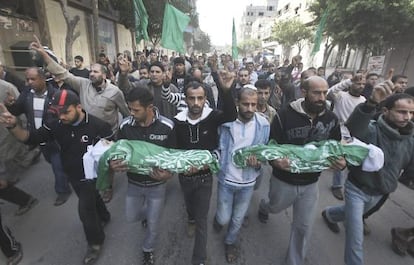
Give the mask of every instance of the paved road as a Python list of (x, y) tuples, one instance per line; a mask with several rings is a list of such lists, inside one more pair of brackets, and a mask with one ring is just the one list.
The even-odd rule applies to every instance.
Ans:
[[(54, 207), (53, 177), (49, 166), (43, 160), (22, 174), (18, 186), (39, 198), (40, 203), (28, 213), (20, 217), (13, 216), (16, 206), (6, 203), (1, 205), (5, 223), (12, 228), (16, 237), (22, 242), (24, 251), (23, 265), (80, 265), (86, 249), (86, 243), (76, 209), (77, 199), (73, 194), (67, 203), (59, 207)], [(262, 183), (260, 190), (255, 193), (250, 210), (250, 222), (248, 227), (243, 228), (240, 236), (241, 254), (237, 264), (248, 265), (260, 265), (281, 264), (287, 248), (292, 211), (288, 210), (272, 216), (266, 225), (257, 222), (256, 215), (259, 199), (265, 197), (267, 190), (268, 176)], [(414, 264), (414, 257), (399, 257), (390, 250), (390, 228), (394, 226), (410, 226), (414, 224), (413, 192), (401, 185), (380, 212), (370, 218), (368, 222), (372, 230), (372, 234), (365, 238), (365, 265), (399, 265)], [(106, 239), (102, 255), (97, 263), (99, 265), (126, 265), (141, 264), (141, 244), (144, 232), (139, 223), (126, 223), (124, 215), (124, 200), (126, 188), (126, 180), (123, 174), (116, 177), (114, 198), (108, 205), (113, 219), (106, 228)], [(166, 203), (162, 219), (162, 228), (156, 253), (157, 265), (185, 265), (190, 264), (193, 240), (186, 237), (186, 217), (184, 204), (177, 179), (169, 180)], [(310, 265), (334, 265), (343, 264), (344, 228), (339, 235), (327, 230), (318, 212), (315, 223), (306, 263)], [(227, 264), (224, 258), (223, 241), (224, 234), (214, 234), (209, 224), (208, 252), (210, 265), (222, 265)], [(330, 177), (329, 173), (324, 173), (320, 181), (320, 190), (319, 211), (327, 206), (339, 203), (329, 192)], [(216, 208), (216, 196), (215, 191), (212, 197), (209, 219), (210, 225)], [(0, 256), (0, 264), (5, 264), (5, 258)]]

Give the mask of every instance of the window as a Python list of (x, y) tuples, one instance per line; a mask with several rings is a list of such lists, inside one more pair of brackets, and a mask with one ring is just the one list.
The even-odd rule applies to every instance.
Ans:
[(278, 10), (280, 11), (277, 11), (277, 15), (280, 16), (282, 15), (282, 10)]
[(297, 9), (296, 7), (294, 11), (296, 15), (298, 14), (299, 8), (298, 6)]
[(268, 6), (267, 9), (269, 11), (273, 11), (273, 6)]
[(288, 5), (285, 5), (284, 10), (286, 12), (289, 10), (290, 6), (290, 4), (286, 4)]
[(264, 16), (264, 12), (260, 12), (259, 11), (258, 16)]

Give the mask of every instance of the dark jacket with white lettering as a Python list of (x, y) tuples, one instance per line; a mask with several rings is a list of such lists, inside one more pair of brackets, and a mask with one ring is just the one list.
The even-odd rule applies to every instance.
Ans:
[[(139, 140), (144, 141), (164, 147), (169, 148), (175, 148), (175, 144), (176, 138), (173, 130), (174, 124), (171, 120), (159, 114), (158, 110), (155, 107), (155, 117), (153, 123), (147, 127), (143, 127), (138, 124), (132, 116), (127, 118), (121, 123), (120, 128), (118, 132), (118, 139)], [(147, 175), (144, 175), (127, 172), (128, 182), (140, 186), (153, 186), (161, 184), (165, 182), (156, 180)]]
[(85, 178), (83, 163), (83, 156), (86, 152), (89, 145), (93, 145), (103, 138), (107, 139), (112, 137), (113, 133), (109, 124), (94, 116), (85, 113), (85, 117), (78, 125), (64, 124), (61, 122), (56, 120), (46, 124), (34, 131), (30, 131), (30, 135), (25, 144), (37, 144), (54, 140), (58, 143), (61, 149), (60, 153), (64, 171), (68, 175), (70, 182), (84, 180)]
[[(302, 107), (303, 98), (302, 98), (292, 102), (287, 106), (281, 109), (272, 121), (271, 126), (270, 138), (275, 140), (280, 144), (287, 144), (304, 145), (310, 142), (331, 139), (340, 141), (341, 137), (340, 127), (338, 119), (333, 112), (327, 109), (321, 113), (314, 119), (306, 114)], [(321, 173), (292, 173), (278, 169), (273, 166), (273, 175), (284, 182), (294, 185), (307, 185), (317, 181)]]

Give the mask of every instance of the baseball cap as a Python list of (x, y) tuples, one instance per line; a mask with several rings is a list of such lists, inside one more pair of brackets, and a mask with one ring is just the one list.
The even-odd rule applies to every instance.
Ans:
[(52, 99), (50, 109), (58, 114), (65, 112), (70, 105), (76, 105), (80, 104), (80, 100), (78, 96), (73, 92), (69, 90), (63, 89), (55, 94)]

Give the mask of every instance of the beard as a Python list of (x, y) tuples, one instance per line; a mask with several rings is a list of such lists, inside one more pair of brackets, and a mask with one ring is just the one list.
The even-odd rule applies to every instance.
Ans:
[[(311, 102), (305, 99), (304, 102), (304, 107), (306, 111), (310, 113), (317, 114), (322, 113), (326, 108), (326, 102), (324, 101), (315, 102)], [(322, 103), (320, 104), (315, 104), (317, 103)]]

